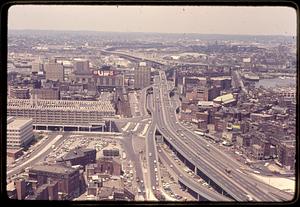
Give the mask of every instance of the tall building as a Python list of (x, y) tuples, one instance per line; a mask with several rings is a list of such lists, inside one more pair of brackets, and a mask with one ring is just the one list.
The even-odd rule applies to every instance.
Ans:
[(15, 185), (17, 193), (17, 199), (20, 200), (24, 199), (26, 195), (26, 185), (25, 180), (21, 179), (16, 181), (15, 180)]
[(46, 79), (55, 81), (56, 80), (60, 81), (60, 82), (64, 81), (64, 70), (63, 65), (58, 63), (55, 61), (53, 62), (45, 63), (44, 68), (46, 75)]
[(77, 58), (75, 58), (74, 61), (74, 73), (77, 74), (88, 74), (90, 73), (89, 68), (89, 61), (85, 59)]
[(41, 71), (43, 71), (43, 64), (37, 61), (33, 62), (32, 61), (32, 65), (31, 72), (33, 73), (37, 73)]
[(290, 170), (296, 169), (295, 168), (295, 161), (296, 157), (295, 152), (295, 146), (288, 144), (284, 143), (284, 144), (279, 145), (278, 159), (281, 164), (286, 168)]
[(33, 138), (33, 120), (30, 118), (16, 118), (8, 117), (7, 122), (7, 147), (10, 148), (20, 148), (26, 146)]
[(146, 87), (150, 85), (151, 74), (151, 69), (148, 67), (147, 67), (145, 62), (141, 62), (139, 65), (139, 67), (135, 68), (135, 74), (134, 87), (137, 89), (141, 89)]

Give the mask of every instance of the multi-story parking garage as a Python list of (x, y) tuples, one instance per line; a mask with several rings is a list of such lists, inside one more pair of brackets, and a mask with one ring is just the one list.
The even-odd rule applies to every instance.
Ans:
[(106, 120), (115, 116), (115, 110), (112, 103), (109, 101), (80, 101), (58, 100), (43, 100), (33, 99), (29, 100), (23, 99), (8, 99), (7, 114), (8, 116), (25, 117), (32, 118), (33, 122), (34, 128), (39, 129), (59, 130), (74, 131), (109, 131), (106, 129), (110, 128), (110, 121), (108, 124), (104, 119), (105, 117)]

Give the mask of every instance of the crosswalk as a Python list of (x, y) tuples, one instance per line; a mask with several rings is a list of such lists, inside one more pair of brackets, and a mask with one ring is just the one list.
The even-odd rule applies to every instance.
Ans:
[(140, 124), (141, 123), (137, 123), (135, 127), (135, 128), (131, 131), (136, 132)]
[(138, 134), (138, 136), (144, 137), (146, 134), (148, 130), (150, 123), (146, 122), (148, 123), (141, 123), (129, 122), (127, 123), (121, 128), (123, 132), (132, 132)]
[(127, 131), (131, 124), (131, 122), (128, 122), (122, 129), (122, 131)]

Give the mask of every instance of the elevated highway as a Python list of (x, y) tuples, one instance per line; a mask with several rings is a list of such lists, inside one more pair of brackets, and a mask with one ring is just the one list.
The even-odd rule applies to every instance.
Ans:
[[(232, 161), (225, 156), (219, 153), (216, 148), (211, 151), (207, 149), (207, 143), (205, 140), (199, 139), (199, 136), (186, 130), (179, 125), (176, 119), (175, 113), (171, 106), (167, 88), (166, 79), (161, 72), (160, 77), (155, 77), (155, 82), (160, 85), (153, 92), (157, 110), (153, 117), (153, 121), (155, 121), (159, 130), (163, 136), (165, 141), (170, 147), (186, 165), (198, 175), (205, 179), (209, 184), (219, 192), (232, 198), (238, 201), (245, 201), (249, 200), (258, 201), (281, 201), (276, 197), (271, 195), (264, 189), (256, 187), (258, 185), (248, 178), (249, 176), (242, 173), (233, 168), (231, 174), (225, 173), (226, 168), (236, 167), (230, 164)], [(201, 143), (200, 143), (195, 140), (201, 140)]]
[[(152, 115), (153, 120), (148, 132), (146, 141), (148, 161), (149, 169), (150, 181), (153, 190), (159, 189), (160, 175), (157, 180), (155, 173), (155, 167), (159, 173), (159, 167), (154, 162), (158, 160), (158, 155), (156, 148), (156, 138), (155, 134), (156, 134), (157, 125), (158, 121), (161, 121), (161, 116), (156, 115), (162, 113), (161, 107), (160, 107), (156, 98), (151, 93), (147, 98), (147, 105)], [(197, 196), (199, 200), (225, 201), (229, 201), (230, 199), (216, 192), (209, 191), (202, 186), (190, 181), (188, 177), (184, 176), (180, 178), (182, 184), (187, 187), (194, 192)], [(159, 85), (153, 85), (153, 91), (159, 90)]]

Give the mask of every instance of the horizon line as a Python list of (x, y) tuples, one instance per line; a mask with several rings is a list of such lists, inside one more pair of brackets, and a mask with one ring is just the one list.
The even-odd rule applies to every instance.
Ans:
[(175, 32), (146, 32), (128, 31), (129, 32), (123, 31), (108, 31), (90, 30), (75, 30), (69, 29), (71, 30), (53, 29), (9, 29), (6, 31), (14, 31), (12, 30), (19, 31), (44, 31), (63, 32), (91, 32), (110, 33), (132, 33), (149, 34), (153, 33), (158, 34), (176, 34), (187, 35), (191, 34), (200, 35), (213, 35), (232, 36), (272, 36), (291, 37), (296, 37), (297, 35), (298, 34), (294, 35), (274, 34), (237, 34), (211, 33), (206, 33), (188, 32), (189, 33), (181, 32), (183, 33)]

